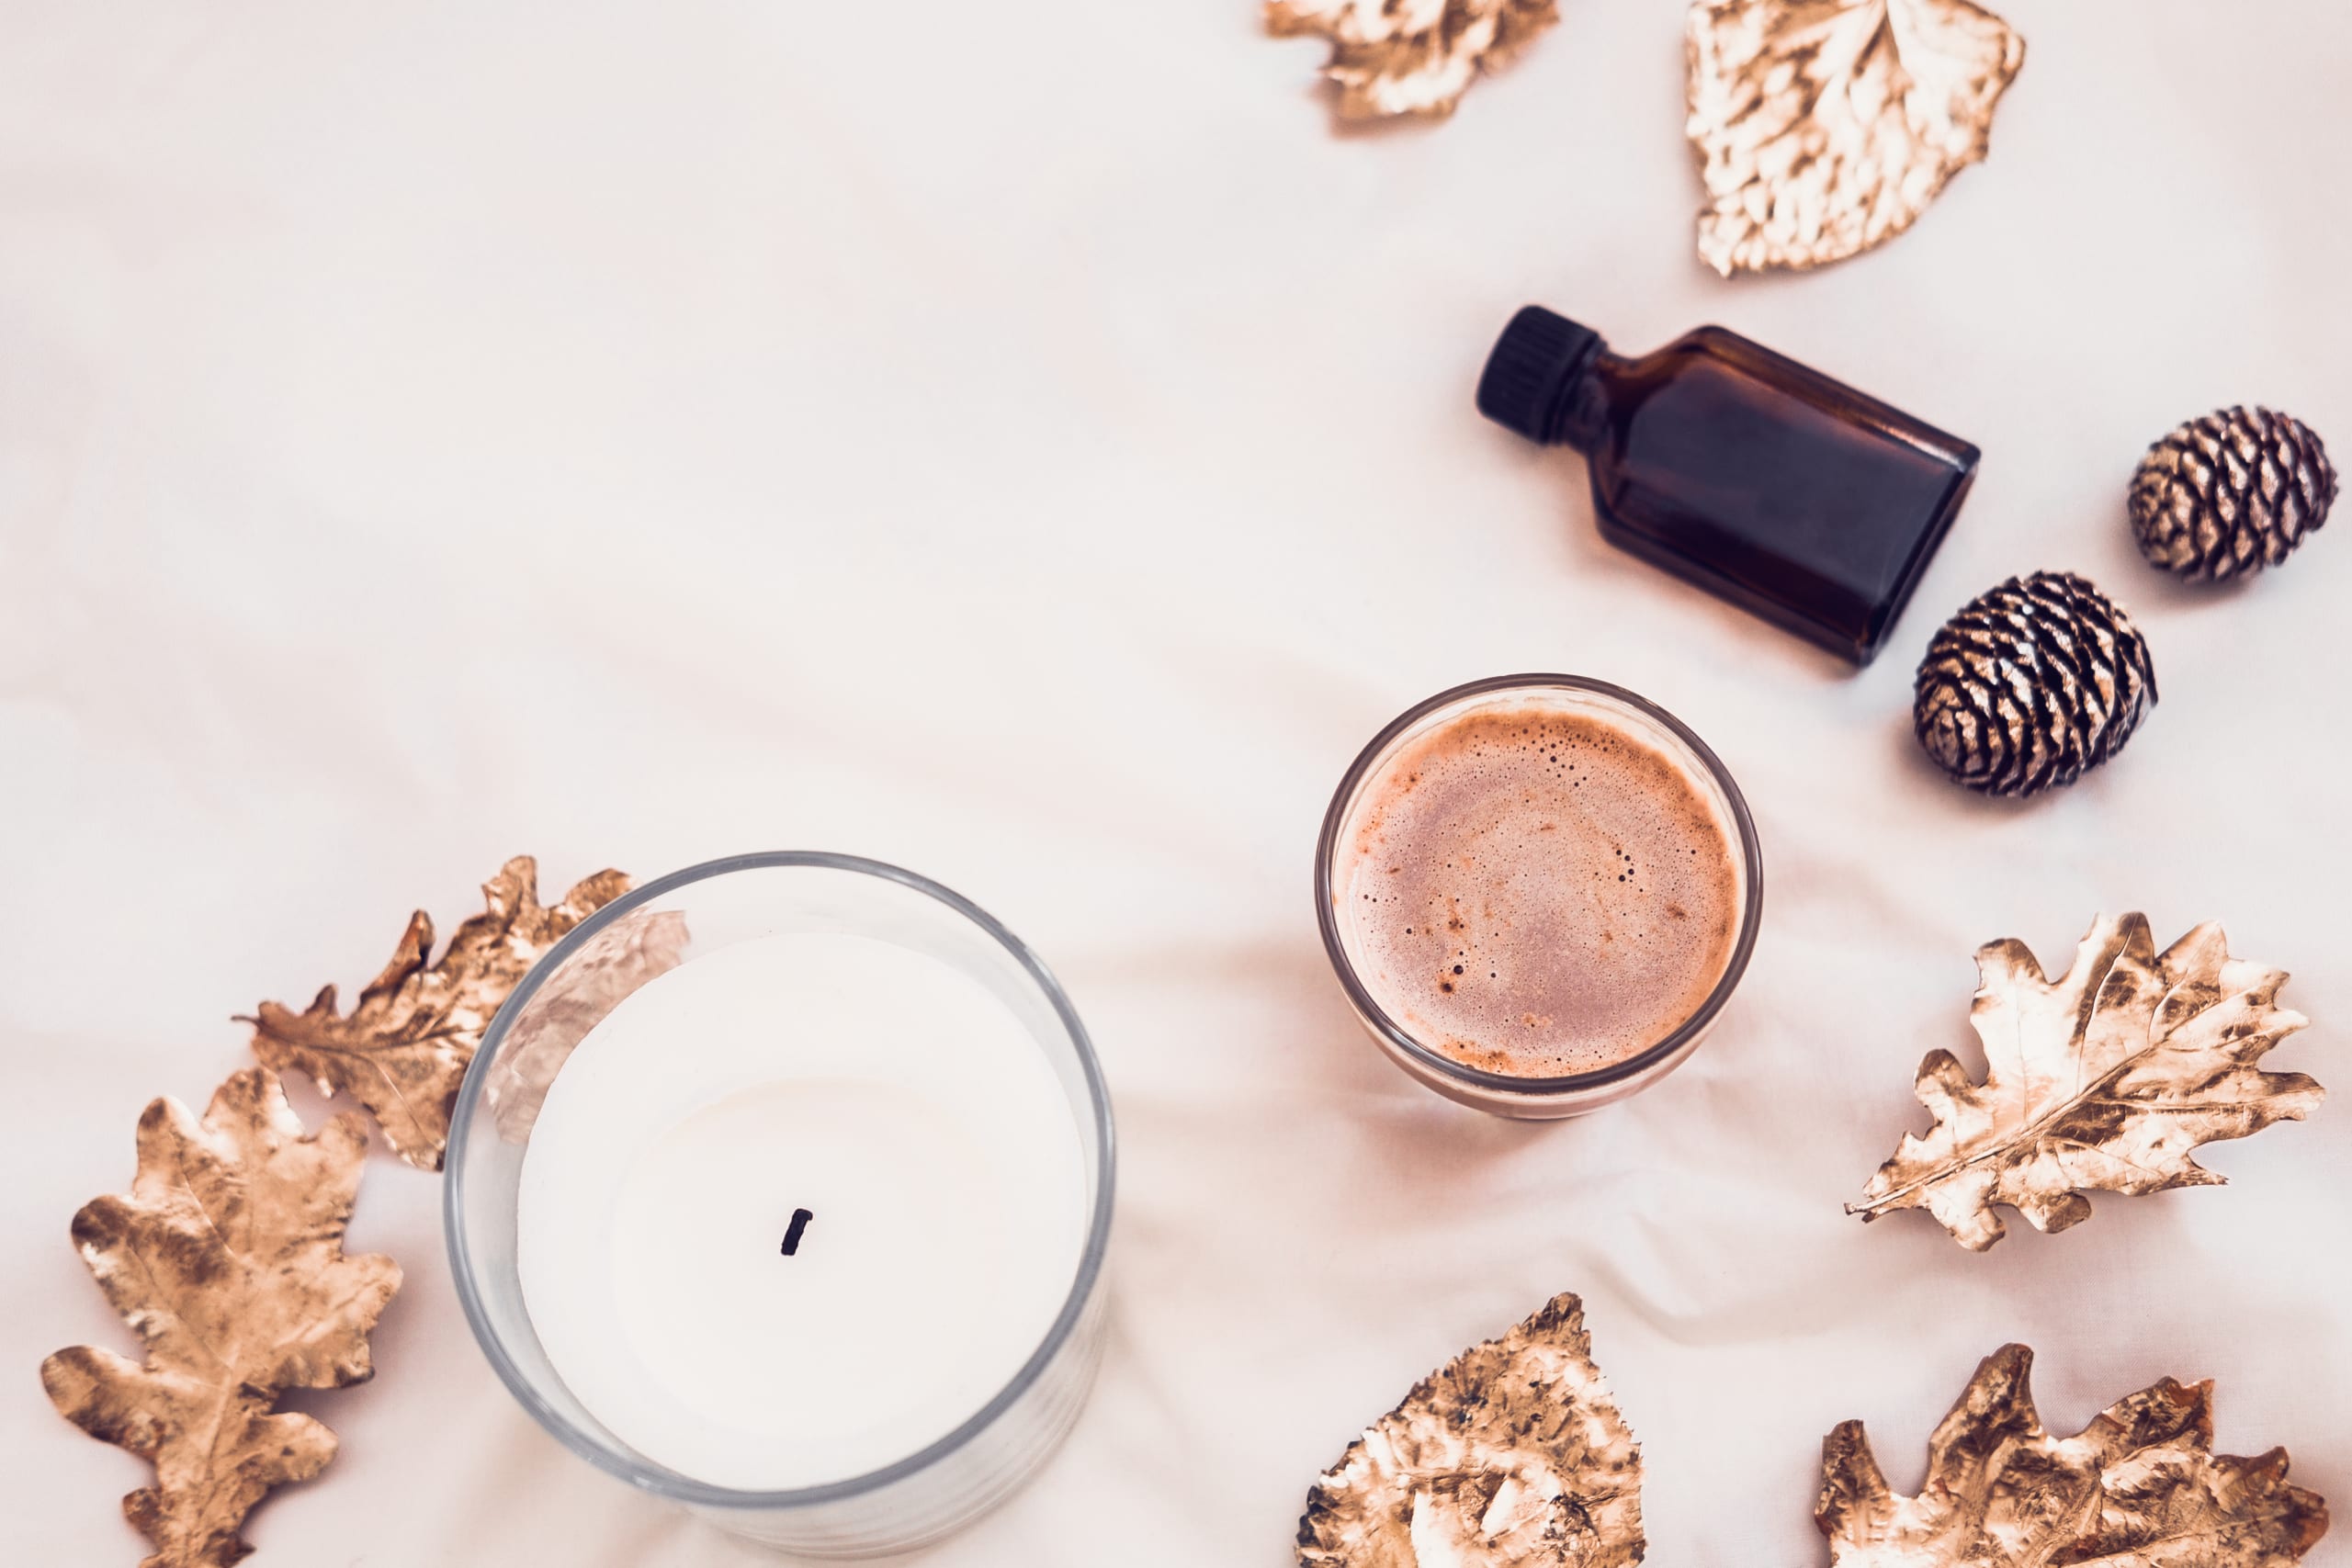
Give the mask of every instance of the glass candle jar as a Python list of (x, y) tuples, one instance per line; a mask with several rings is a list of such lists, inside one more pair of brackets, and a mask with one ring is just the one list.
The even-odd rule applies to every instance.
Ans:
[(1694, 1051), (1736, 988), (1755, 943), (1763, 888), (1759, 845), (1745, 801), (1718, 758), (1686, 725), (1632, 692), (1572, 675), (1528, 674), (1483, 680), (1431, 696), (1383, 729), (1347, 769), (1323, 821), (1313, 874), (1317, 919), (1327, 953), (1353, 1010), (1380, 1048), (1414, 1078), (1455, 1101), (1509, 1118), (1551, 1119), (1588, 1111), (1656, 1082)]
[(748, 1539), (812, 1556), (859, 1557), (907, 1551), (952, 1533), (1007, 1497), (1037, 1470), (1075, 1423), (1100, 1355), (1114, 1161), (1111, 1106), (1086, 1032), (1049, 972), (1009, 931), (954, 892), (899, 868), (844, 856), (791, 852), (716, 861), (648, 883), (587, 919), (534, 967), (496, 1016), (459, 1091), (448, 1148), (444, 1214), (454, 1276), (471, 1329), (507, 1387), (541, 1425), (590, 1463)]

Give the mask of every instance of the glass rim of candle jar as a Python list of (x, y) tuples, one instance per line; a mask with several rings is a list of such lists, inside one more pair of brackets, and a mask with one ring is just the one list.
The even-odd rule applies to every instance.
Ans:
[[(1678, 716), (1630, 689), (1588, 677), (1550, 671), (1493, 676), (1449, 688), (1412, 705), (1377, 733), (1351, 763), (1333, 795), (1318, 834), (1314, 875), (1317, 923), (1329, 961), (1361, 1022), (1392, 1060), (1423, 1085), (1463, 1104), (1507, 1117), (1550, 1119), (1579, 1114), (1635, 1093), (1671, 1071), (1694, 1051), (1727, 1005), (1750, 960), (1760, 925), (1763, 872), (1759, 840), (1746, 800), (1719, 756)], [(1743, 884), (1739, 928), (1721, 977), (1694, 1012), (1664, 1038), (1624, 1059), (1588, 1072), (1543, 1077), (1497, 1073), (1462, 1062), (1416, 1037), (1382, 1007), (1359, 976), (1339, 922), (1339, 846), (1368, 783), (1403, 743), (1492, 699), (1544, 692), (1565, 693), (1582, 704), (1617, 712), (1686, 753), (1695, 781), (1711, 787), (1734, 835)]]
[[(611, 1476), (693, 1508), (769, 1511), (812, 1509), (869, 1495), (933, 1469), (971, 1445), (1033, 1390), (1080, 1331), (1096, 1297), (1107, 1253), (1115, 1185), (1115, 1141), (1110, 1098), (1091, 1038), (1058, 980), (1026, 944), (977, 904), (933, 880), (888, 863), (830, 852), (776, 850), (708, 860), (647, 882), (588, 916), (536, 963), (496, 1013), (464, 1077), (452, 1113), (447, 1148), (443, 1212), (445, 1238), (457, 1291), (472, 1335), (510, 1393), (551, 1436)], [(1076, 1274), (1054, 1321), (1023, 1366), (986, 1404), (944, 1436), (890, 1464), (842, 1480), (795, 1488), (744, 1490), (695, 1480), (585, 1430), (549, 1403), (507, 1349), (477, 1286), (464, 1200), (466, 1141), (478, 1133), (492, 1136), (484, 1105), (489, 1073), (510, 1028), (539, 988), (599, 934), (634, 911), (699, 882), (741, 872), (798, 867), (869, 875), (927, 896), (968, 921), (1005, 951), (1048, 1003), (1064, 1031), (1083, 1077), (1100, 1168)]]

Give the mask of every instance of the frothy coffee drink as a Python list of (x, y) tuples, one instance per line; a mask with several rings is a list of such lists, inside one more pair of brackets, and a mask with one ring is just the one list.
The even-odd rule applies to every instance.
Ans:
[(1556, 1077), (1604, 1069), (1663, 1041), (1698, 1012), (1726, 972), (1737, 937), (1745, 886), (1727, 823), (1686, 765), (1607, 717), (1530, 704), (1471, 710), (1406, 743), (1364, 780), (1335, 865), (1332, 893), (1356, 976), (1385, 1013), (1419, 1042), (1474, 1067), (1519, 1077)]

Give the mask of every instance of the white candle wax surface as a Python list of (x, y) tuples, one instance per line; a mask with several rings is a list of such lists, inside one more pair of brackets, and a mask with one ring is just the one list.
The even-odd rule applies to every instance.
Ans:
[[(1076, 1279), (1086, 1221), (1084, 1158), (1068, 1099), (1036, 1043), (1004, 1002), (944, 960), (865, 936), (802, 931), (750, 939), (691, 960), (631, 995), (582, 1040), (548, 1092), (524, 1159), (517, 1201), (517, 1264), (526, 1311), (548, 1359), (574, 1396), (618, 1438), (661, 1464), (705, 1483), (745, 1490), (790, 1490), (848, 1479), (909, 1457), (955, 1429), (1007, 1384), (1045, 1337)], [(809, 1213), (791, 1256), (784, 1246), (799, 1210)]]

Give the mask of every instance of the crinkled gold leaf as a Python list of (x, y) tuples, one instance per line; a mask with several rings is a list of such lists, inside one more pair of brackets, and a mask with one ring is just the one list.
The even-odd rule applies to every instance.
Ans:
[(1397, 1408), (1368, 1429), (1311, 1490), (1298, 1535), (1297, 1558), (1304, 1568), (1623, 1568), (1644, 1558), (1639, 1450), (1591, 1359), (1578, 1297), (1564, 1292), (1501, 1338), (1474, 1347), (1413, 1389)]
[(1339, 87), (1338, 111), (1342, 118), (1367, 119), (1402, 116), (1445, 117), (1479, 73), (1498, 68), (1558, 17), (1555, 0), (1265, 0), (1266, 28), (1276, 36), (1318, 35), (1329, 39), (1332, 51), (1323, 74)]
[(347, 1111), (306, 1136), (274, 1073), (256, 1067), (236, 1074), (216, 1093), (200, 1123), (176, 1100), (155, 1100), (138, 1123), (138, 1170), (130, 1194), (95, 1199), (74, 1217), (72, 1236), (110, 1303), (148, 1345), (144, 1364), (91, 1346), (58, 1351), (42, 1364), (42, 1383), (59, 1412), (94, 1436), (153, 1462), (156, 1481), (124, 1498), (124, 1513), (155, 1547), (143, 1568), (226, 1568), (252, 1550), (239, 1534), (243, 1519), (273, 1486), (315, 1476), (335, 1452), (334, 1433), (306, 1414), (272, 1414), (281, 1389), (340, 1389), (372, 1375), (368, 1336), (401, 1280), (391, 1258), (341, 1251), (361, 1173), (368, 1134), (362, 1118)]
[(2097, 920), (2065, 975), (2052, 982), (2022, 942), (1991, 942), (1977, 953), (1980, 980), (1970, 1020), (1984, 1043), (1989, 1071), (1976, 1085), (1950, 1051), (1932, 1051), (1919, 1068), (1915, 1093), (1934, 1119), (1927, 1135), (1907, 1134), (1849, 1211), (1870, 1220), (1901, 1208), (1925, 1208), (1972, 1251), (1990, 1248), (2006, 1232), (1991, 1206), (2007, 1203), (2042, 1231), (2060, 1231), (2089, 1216), (2091, 1190), (2134, 1195), (2225, 1180), (2196, 1164), (2191, 1151), (2206, 1142), (2246, 1136), (2280, 1119), (2301, 1119), (2324, 1094), (2308, 1076), (2264, 1072), (2255, 1064), (2281, 1039), (2309, 1021), (2275, 1001), (2287, 974), (2231, 956), (2220, 924), (2201, 924), (2158, 955), (2144, 915)]
[(638, 988), (681, 963), (689, 934), (684, 915), (678, 911), (638, 908), (591, 936), (530, 998), (512, 1022), (488, 1074), (483, 1101), (502, 1134), (514, 1143), (526, 1139), (548, 1090), (571, 1053), (594, 1027)]
[(1709, 204), (1699, 218), (1701, 258), (1719, 271), (1806, 268), (1860, 254), (1902, 232), (1924, 211), (1955, 173), (1985, 155), (1995, 106), (2023, 63), (2024, 40), (2005, 20), (1964, 0), (1695, 0), (1688, 18), (1689, 135), (1702, 156)]
[(439, 960), (432, 960), (434, 926), (424, 911), (415, 911), (391, 960), (364, 989), (349, 1016), (339, 1014), (335, 986), (325, 986), (300, 1015), (275, 1002), (264, 1002), (253, 1018), (254, 1052), (272, 1068), (311, 1076), (323, 1093), (346, 1092), (368, 1110), (401, 1157), (422, 1169), (440, 1168), (456, 1093), (482, 1034), (510, 991), (533, 964), (582, 919), (628, 888), (628, 878), (618, 871), (605, 870), (581, 881), (554, 907), (538, 904), (534, 859), (518, 855), (483, 886), (487, 910), (460, 923)]
[(1824, 1442), (1824, 1483), (1815, 1508), (1816, 1523), (1830, 1542), (1832, 1568), (2037, 1568), (2064, 1563), (2139, 1568), (2282, 1568), (2300, 1560), (2329, 1527), (2324, 1498), (2286, 1483), (2290, 1459), (2282, 1448), (2251, 1460), (2212, 1454), (2211, 1384), (2164, 1381), (2114, 1404), (2076, 1438), (2058, 1439), (2044, 1430), (2030, 1394), (2030, 1349), (2013, 1343), (1987, 1358), (1929, 1440), (1927, 1481), (1917, 1496), (1899, 1497), (1888, 1488), (1859, 1421), (1841, 1424)]

